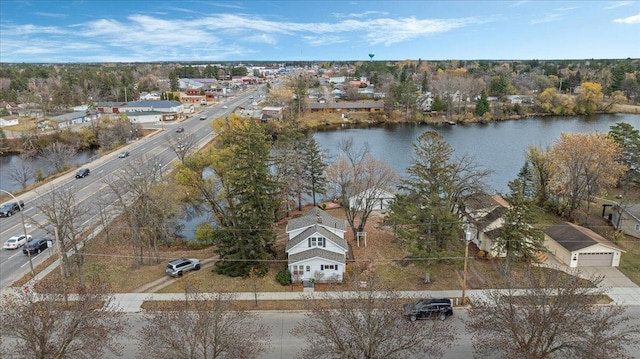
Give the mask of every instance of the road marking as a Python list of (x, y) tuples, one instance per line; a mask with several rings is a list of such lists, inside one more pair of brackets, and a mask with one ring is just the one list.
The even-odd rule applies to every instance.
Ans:
[(22, 248), (20, 248), (20, 252), (18, 252), (14, 254), (7, 258), (10, 259), (18, 255), (23, 255), (22, 250)]

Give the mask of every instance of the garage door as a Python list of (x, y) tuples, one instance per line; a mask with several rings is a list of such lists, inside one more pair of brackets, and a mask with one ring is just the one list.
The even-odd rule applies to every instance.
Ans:
[(613, 253), (580, 253), (578, 258), (578, 262), (577, 267), (610, 267), (612, 263), (613, 257)]

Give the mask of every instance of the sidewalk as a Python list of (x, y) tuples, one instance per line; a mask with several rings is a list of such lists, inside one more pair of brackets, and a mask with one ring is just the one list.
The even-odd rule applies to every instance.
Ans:
[[(184, 293), (119, 293), (114, 295), (113, 307), (125, 312), (142, 312), (141, 307), (144, 301), (180, 301), (184, 300)], [(631, 306), (640, 306), (640, 288), (612, 288), (607, 290), (607, 294), (611, 297), (614, 305)], [(450, 290), (446, 291), (403, 291), (399, 292), (400, 296), (407, 299), (418, 298), (454, 298), (454, 303), (461, 295), (461, 290)], [(258, 295), (258, 300), (301, 300), (314, 293), (298, 292), (260, 292)], [(242, 292), (240, 293), (234, 293), (236, 300), (251, 301), (255, 300), (254, 292)], [(481, 297), (486, 290), (467, 290), (468, 298)], [(328, 295), (330, 296), (332, 292), (319, 292), (324, 296)]]

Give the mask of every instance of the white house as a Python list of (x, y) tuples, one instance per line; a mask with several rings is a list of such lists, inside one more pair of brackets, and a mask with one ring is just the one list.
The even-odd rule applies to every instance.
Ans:
[(611, 206), (611, 212), (609, 216), (609, 219), (614, 227), (616, 229), (623, 232), (628, 235), (638, 238), (640, 238), (640, 203), (629, 203), (627, 204), (616, 204)]
[(545, 245), (551, 254), (570, 267), (615, 267), (619, 266), (621, 253), (625, 251), (591, 230), (571, 223), (566, 222), (549, 228), (545, 231)]
[(0, 117), (0, 127), (14, 126), (19, 124), (18, 116), (12, 115), (10, 116), (4, 116)]
[(344, 235), (347, 229), (345, 220), (335, 218), (319, 208), (315, 207), (300, 217), (292, 219), (287, 224), (286, 232), (289, 236), (286, 248), (288, 256), (288, 267), (292, 275), (292, 280), (299, 281), (313, 279), (317, 282), (341, 282), (344, 276), (346, 264), (346, 255), (348, 248)]
[(498, 252), (495, 248), (495, 241), (500, 237), (504, 223), (502, 216), (509, 207), (508, 203), (499, 195), (491, 195), (483, 193), (481, 193), (465, 198), (463, 215), (468, 222), (468, 231), (471, 237), (470, 240), (481, 250), (493, 257), (503, 257), (504, 253)]
[(394, 200), (395, 196), (394, 194), (381, 188), (372, 187), (349, 198), (349, 207), (354, 208), (359, 211), (368, 210), (366, 211), (377, 210), (384, 210), (388, 209), (390, 203)]
[(70, 127), (70, 126), (92, 121), (97, 118), (97, 113), (89, 113), (89, 114), (85, 111), (77, 111), (75, 112), (67, 113), (62, 115), (56, 116), (51, 117), (50, 120), (54, 123), (56, 123), (57, 128), (61, 129)]

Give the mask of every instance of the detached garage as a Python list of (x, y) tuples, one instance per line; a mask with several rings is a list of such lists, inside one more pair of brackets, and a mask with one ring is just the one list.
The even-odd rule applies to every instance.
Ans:
[(562, 262), (570, 267), (616, 267), (619, 265), (620, 257), (624, 251), (613, 243), (589, 229), (570, 223), (566, 223), (548, 228), (545, 232), (545, 244), (550, 253), (552, 254)]

